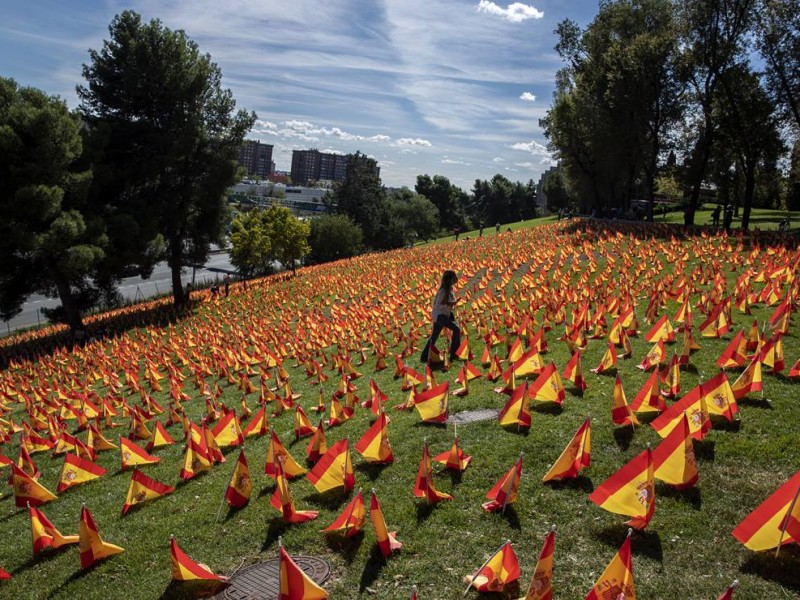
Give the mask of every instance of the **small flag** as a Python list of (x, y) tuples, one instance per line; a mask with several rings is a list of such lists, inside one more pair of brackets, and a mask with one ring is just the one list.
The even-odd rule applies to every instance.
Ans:
[(170, 546), (172, 570), (172, 579), (179, 581), (206, 580), (215, 580), (219, 581), (227, 579), (226, 578), (215, 574), (206, 566), (196, 562), (192, 559), (179, 548), (174, 536), (170, 536)]
[(173, 492), (174, 488), (169, 486), (149, 477), (137, 469), (134, 469), (131, 476), (131, 481), (128, 490), (125, 502), (122, 509), (122, 516), (126, 515), (132, 506), (154, 499)]
[(91, 514), (87, 508), (82, 506), (79, 527), (79, 552), (81, 568), (87, 569), (98, 561), (110, 556), (123, 552), (124, 549), (116, 545), (103, 541), (100, 535), (97, 527)]

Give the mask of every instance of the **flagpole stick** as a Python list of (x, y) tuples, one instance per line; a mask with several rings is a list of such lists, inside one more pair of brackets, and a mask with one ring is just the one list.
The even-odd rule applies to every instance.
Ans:
[[(350, 510), (348, 514), (347, 518), (345, 522), (345, 536), (347, 536), (347, 534), (349, 527), (350, 520), (352, 517), (353, 512), (354, 508), (354, 502), (351, 502), (350, 506)], [(362, 493), (362, 488), (360, 487), (358, 491), (358, 495)]]
[(472, 575), (468, 585), (462, 596), (465, 597), (474, 583), (480, 573), (497, 554), (501, 551), (505, 544), (510, 542), (510, 540), (506, 540), (498, 549), (498, 550), (491, 554), (490, 556), (476, 572)]
[(779, 554), (780, 548), (782, 543), (788, 526), (789, 518), (793, 511), (796, 503), (800, 494), (800, 487), (799, 487), (793, 498), (782, 524), (781, 532), (776, 550), (775, 557), (777, 558)]
[[(504, 502), (502, 507), (501, 514), (504, 514), (504, 512), (507, 506), (510, 494), (511, 493), (507, 493), (504, 499)], [(520, 462), (524, 453), (522, 452), (521, 451), (518, 460)], [(513, 477), (512, 479), (512, 485), (513, 483)], [(516, 476), (516, 473), (513, 475)]]
[[(33, 555), (35, 558), (35, 539), (34, 534), (33, 527), (31, 527), (31, 537), (32, 543)], [(28, 510), (30, 514), (30, 502), (26, 500), (26, 505), (28, 509)]]
[[(225, 493), (224, 493), (218, 510), (215, 517), (214, 523), (217, 523), (226, 500)], [(229, 480), (228, 488), (232, 485), (234, 476), (235, 476), (238, 465), (238, 460), (236, 465)], [(227, 487), (226, 490), (227, 492)]]

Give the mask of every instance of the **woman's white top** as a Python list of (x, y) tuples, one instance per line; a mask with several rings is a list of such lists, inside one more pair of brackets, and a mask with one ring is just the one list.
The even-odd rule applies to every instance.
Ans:
[[(444, 288), (439, 288), (433, 302), (432, 315), (432, 320), (435, 322), (440, 315), (450, 316), (452, 312), (452, 305), (450, 305), (455, 302), (455, 294), (451, 291), (447, 296)], [(452, 303), (446, 305), (446, 301)]]

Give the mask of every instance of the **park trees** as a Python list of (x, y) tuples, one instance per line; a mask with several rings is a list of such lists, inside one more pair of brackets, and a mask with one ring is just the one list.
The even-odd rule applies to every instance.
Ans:
[(335, 187), (331, 195), (330, 206), (336, 213), (347, 216), (360, 226), (363, 232), (365, 244), (370, 247), (384, 249), (389, 248), (385, 234), (385, 228), (388, 221), (388, 206), (385, 192), (379, 177), (376, 160), (357, 152), (348, 157), (344, 180)]
[(235, 102), (230, 91), (222, 88), (220, 68), (182, 31), (172, 31), (155, 19), (145, 24), (136, 12), (126, 11), (114, 18), (109, 27), (109, 38), (100, 50), (90, 50), (90, 63), (82, 67), (86, 85), (78, 87), (82, 113), (90, 128), (101, 131), (106, 141), (102, 160), (112, 164), (116, 182), (121, 177), (125, 185), (116, 191), (113, 202), (128, 213), (135, 212), (140, 229), (154, 240), (162, 238), (171, 272), (175, 305), (183, 305), (184, 295), (180, 278), (182, 267), (190, 261), (205, 260), (211, 243), (220, 240), (227, 211), (224, 194), (237, 175), (236, 157), (245, 135), (255, 121), (255, 114), (235, 109)]
[(435, 237), (440, 229), (440, 214), (438, 208), (426, 197), (411, 190), (407, 186), (391, 192), (388, 197), (392, 219), (397, 222), (402, 232), (402, 244), (404, 245), (418, 239), (426, 241)]
[(310, 252), (309, 239), (311, 228), (308, 222), (298, 219), (288, 207), (274, 204), (265, 210), (254, 209), (235, 218), (232, 224), (230, 237), (231, 245), (231, 262), (244, 277), (262, 276), (273, 271), (273, 264), (276, 260), (284, 266), (294, 270), (296, 262), (306, 256)]
[(440, 228), (450, 231), (457, 229), (464, 229), (467, 225), (467, 208), (468, 196), (457, 186), (451, 183), (448, 177), (440, 175), (431, 176), (427, 174), (417, 175), (415, 189), (416, 193), (428, 199), (437, 208)]
[(361, 252), (364, 238), (361, 228), (346, 215), (324, 214), (310, 220), (310, 257), (313, 262), (320, 263), (351, 257)]
[(490, 180), (476, 180), (473, 186), (472, 193), (475, 199), (474, 217), (478, 222), (490, 225), (498, 223), (506, 223), (536, 217), (536, 187), (532, 180), (525, 184), (518, 182), (512, 182), (501, 174), (497, 174)]
[(89, 279), (104, 256), (107, 239), (103, 222), (87, 205), (87, 190), (92, 172), (77, 166), (82, 150), (79, 117), (69, 111), (62, 100), (32, 88), (20, 88), (13, 80), (0, 78), (0, 254), (4, 258), (0, 267), (0, 315), (7, 320), (19, 312), (27, 296), (36, 292), (59, 297), (62, 304), (62, 317), (74, 331), (82, 328), (81, 310), (94, 303), (99, 292)]

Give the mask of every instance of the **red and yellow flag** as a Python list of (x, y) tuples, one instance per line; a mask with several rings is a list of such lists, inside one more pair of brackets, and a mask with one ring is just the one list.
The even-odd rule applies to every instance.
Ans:
[(663, 412), (667, 407), (660, 392), (659, 379), (659, 373), (656, 368), (651, 374), (630, 404), (631, 409), (636, 412)]
[(521, 480), (522, 468), (522, 455), (521, 453), (513, 467), (487, 492), (486, 498), (490, 501), (482, 504), (482, 508), (489, 512), (504, 511), (508, 505), (516, 502), (519, 485)]
[(396, 532), (390, 532), (387, 527), (383, 513), (375, 491), (373, 488), (371, 498), (370, 515), (379, 548), (384, 557), (389, 557), (393, 551), (401, 549), (403, 544), (396, 539)]
[(178, 581), (209, 580), (215, 580), (219, 581), (227, 579), (225, 577), (214, 574), (207, 566), (196, 562), (192, 559), (179, 548), (174, 536), (170, 536), (170, 544), (172, 579)]
[(149, 454), (142, 448), (126, 437), (120, 436), (121, 469), (124, 470), (130, 467), (135, 466), (158, 463), (160, 458)]
[(628, 404), (621, 382), (619, 374), (617, 373), (613, 390), (613, 403), (611, 413), (613, 423), (619, 425), (630, 425), (632, 426), (640, 424), (632, 409)]
[(552, 578), (554, 547), (555, 529), (555, 524), (546, 537), (541, 550), (532, 578), (525, 596), (518, 600), (552, 600)]
[(559, 457), (542, 479), (543, 482), (577, 477), (581, 469), (590, 466), (591, 458), (591, 419), (587, 417), (583, 423), (575, 433)]
[(154, 428), (152, 437), (146, 447), (147, 452), (151, 452), (155, 448), (164, 446), (174, 444), (174, 440), (167, 431), (164, 425), (159, 421), (157, 421)]
[(637, 529), (644, 529), (654, 514), (655, 506), (654, 479), (654, 470), (651, 450), (648, 448), (627, 463), (602, 483), (590, 494), (589, 499), (602, 508), (611, 512), (632, 517), (626, 524)]
[(645, 336), (644, 339), (648, 342), (671, 342), (675, 340), (675, 332), (666, 314), (664, 314), (651, 328)]
[(193, 478), (201, 472), (211, 469), (213, 463), (204, 445), (190, 438), (184, 456), (184, 463), (179, 475), (180, 478), (186, 480)]
[(285, 476), (290, 479), (304, 474), (308, 471), (298, 464), (291, 456), (281, 442), (274, 430), (270, 431), (270, 441), (268, 449), (265, 467), (265, 474), (270, 477), (275, 478), (278, 470), (278, 459), (282, 458), (282, 470)]
[(471, 460), (471, 456), (466, 456), (459, 446), (458, 436), (456, 435), (450, 450), (433, 457), (433, 461), (443, 464), (446, 468), (456, 470), (463, 472), (467, 467)]
[(11, 482), (14, 490), (15, 504), (16, 507), (25, 507), (29, 504), (35, 507), (45, 503), (56, 499), (57, 497), (22, 470), (17, 465), (11, 464), (12, 469)]
[(249, 470), (243, 448), (240, 453), (224, 496), (229, 506), (238, 507), (242, 507), (248, 503), (252, 490), (252, 481), (250, 477)]
[(303, 571), (297, 565), (285, 551), (281, 545), (279, 551), (279, 557), (280, 587), (278, 600), (324, 600), (328, 598), (328, 594)]
[(606, 351), (602, 357), (598, 366), (591, 370), (593, 373), (598, 374), (609, 370), (616, 367), (617, 363), (617, 356), (615, 347), (613, 343), (609, 343), (607, 347)]
[(130, 483), (125, 502), (122, 508), (122, 515), (126, 515), (133, 506), (162, 496), (173, 492), (174, 488), (149, 477), (137, 469), (132, 472)]
[(452, 500), (452, 496), (446, 493), (436, 490), (432, 480), (432, 474), (431, 463), (427, 441), (423, 443), (423, 451), (413, 491), (414, 496), (418, 498), (425, 498), (428, 503), (434, 504), (446, 500)]
[(728, 588), (719, 596), (717, 600), (732, 600), (734, 591), (738, 588), (739, 584), (739, 580), (734, 580)]
[(506, 541), (489, 559), (479, 570), (463, 578), (468, 587), (473, 587), (480, 592), (501, 592), (508, 585), (516, 581), (520, 576), (520, 570), (517, 558), (514, 552), (510, 541)]
[(266, 409), (263, 405), (252, 418), (242, 432), (244, 437), (257, 436), (266, 435), (269, 431), (269, 421), (267, 415)]
[(586, 390), (587, 386), (583, 376), (581, 358), (581, 352), (576, 350), (568, 361), (562, 374), (563, 379), (573, 382), (574, 386), (581, 392)]
[(309, 419), (302, 407), (298, 404), (296, 405), (293, 419), (294, 427), (294, 431), (296, 439), (299, 439), (306, 436), (313, 435), (316, 430)]
[(79, 552), (81, 568), (86, 569), (90, 567), (98, 561), (113, 555), (124, 552), (124, 549), (116, 545), (103, 541), (100, 535), (97, 527), (91, 514), (87, 508), (82, 506), (79, 527)]
[(797, 500), (800, 490), (800, 470), (794, 476), (781, 486), (754, 510), (733, 530), (732, 535), (750, 550), (758, 551), (769, 550), (783, 544), (800, 541), (791, 534), (788, 527), (784, 527), (795, 506), (800, 504)]
[(107, 471), (101, 466), (72, 454), (66, 454), (65, 458), (59, 479), (59, 483), (57, 487), (57, 493), (60, 493), (73, 486), (101, 477)]
[(690, 430), (694, 439), (701, 440), (711, 428), (711, 424), (705, 395), (701, 384), (689, 391), (686, 395), (656, 418), (650, 424), (662, 438), (666, 437), (679, 423), (683, 416), (686, 411)]
[(320, 494), (332, 489), (342, 487), (346, 491), (354, 487), (355, 479), (348, 444), (348, 439), (344, 438), (330, 447), (308, 474), (307, 479)]
[(221, 417), (212, 430), (213, 437), (218, 447), (234, 447), (244, 443), (244, 436), (241, 430), (240, 424), (235, 412), (231, 411)]
[(647, 354), (643, 360), (637, 367), (642, 370), (647, 371), (654, 367), (656, 367), (665, 361), (666, 352), (663, 340), (659, 340), (651, 349)]
[(444, 382), (421, 393), (414, 394), (414, 405), (418, 412), (423, 422), (442, 423), (447, 421), (448, 417), (448, 394), (449, 382)]
[(284, 475), (281, 466), (283, 461), (281, 458), (278, 463), (278, 471), (276, 475), (276, 489), (270, 500), (270, 505), (281, 512), (284, 522), (291, 523), (303, 523), (315, 519), (318, 515), (318, 511), (297, 510), (295, 507), (287, 478)]
[(527, 392), (527, 385), (524, 381), (522, 384), (514, 388), (510, 397), (503, 407), (498, 415), (498, 420), (501, 426), (510, 426), (515, 425), (522, 428), (529, 428), (531, 425), (530, 398)]
[(327, 446), (325, 436), (323, 424), (321, 416), (318, 426), (307, 447), (306, 451), (307, 457), (310, 462), (315, 463), (324, 455), (327, 450)]
[(537, 400), (547, 402), (553, 402), (558, 404), (562, 404), (565, 396), (565, 389), (559, 373), (556, 368), (554, 363), (550, 362), (542, 371), (534, 382), (528, 386), (528, 395), (531, 400)]
[(352, 537), (361, 531), (364, 527), (366, 523), (366, 510), (362, 492), (360, 489), (355, 496), (334, 521), (331, 525), (321, 531), (326, 532), (336, 532), (340, 533), (345, 537)]
[(698, 480), (698, 473), (688, 418), (685, 413), (678, 424), (662, 441), (652, 452), (654, 472), (654, 477), (678, 489), (684, 489), (694, 486)]
[(355, 445), (354, 447), (364, 458), (368, 463), (383, 464), (393, 463), (394, 459), (388, 437), (388, 419), (382, 411), (377, 420), (373, 424)]
[(46, 548), (58, 549), (63, 546), (78, 543), (79, 539), (79, 535), (72, 535), (64, 536), (59, 531), (40, 510), (32, 506), (28, 506), (31, 526), (33, 551), (34, 555)]
[(734, 398), (738, 400), (744, 397), (751, 392), (763, 391), (762, 367), (761, 362), (757, 355), (731, 386), (731, 390)]
[(636, 596), (632, 568), (630, 538), (631, 531), (629, 530), (628, 536), (615, 556), (607, 566), (585, 598), (585, 600), (635, 600)]

